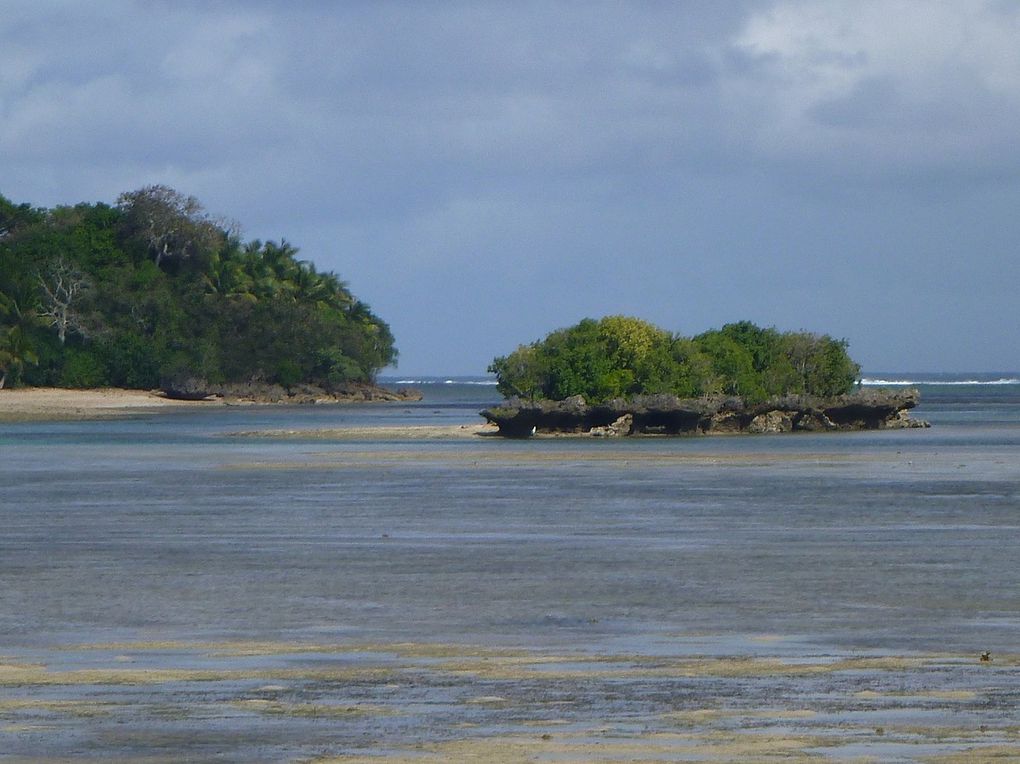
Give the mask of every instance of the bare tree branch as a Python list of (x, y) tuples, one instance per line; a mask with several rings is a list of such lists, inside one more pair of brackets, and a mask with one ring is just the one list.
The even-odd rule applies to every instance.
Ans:
[(85, 338), (89, 334), (80, 307), (81, 298), (91, 289), (91, 284), (83, 272), (60, 257), (45, 276), (39, 276), (38, 280), (43, 296), (43, 302), (39, 315), (56, 329), (60, 343), (64, 345), (68, 332), (74, 332)]
[(118, 206), (125, 211), (128, 224), (144, 242), (153, 256), (157, 265), (168, 259), (187, 259), (214, 246), (220, 231), (215, 221), (208, 216), (200, 202), (194, 196), (187, 196), (169, 187), (161, 185), (151, 185), (135, 191), (122, 194), (118, 200)]

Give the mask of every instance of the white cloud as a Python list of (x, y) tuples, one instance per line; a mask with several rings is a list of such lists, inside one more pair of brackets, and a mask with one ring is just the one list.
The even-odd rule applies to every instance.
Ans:
[[(477, 370), (499, 347), (450, 346), (457, 359), (444, 369), (427, 344), (436, 317), (426, 298), (492, 311), (494, 279), (532, 302), (506, 302), (496, 324), (510, 326), (528, 312), (529, 336), (500, 339), (500, 348), (576, 317), (573, 313), (630, 310), (687, 330), (746, 316), (841, 332), (839, 318), (866, 304), (878, 346), (903, 303), (881, 305), (870, 274), (877, 270), (924, 286), (909, 304), (920, 316), (937, 292), (991, 296), (969, 299), (975, 312), (1006, 314), (1010, 299), (976, 280), (977, 271), (1014, 279), (1020, 104), (1020, 7), (1009, 3), (791, 0), (703, 3), (444, 2), (118, 1), (89, 5), (53, 0), (8, 0), (0, 24), (0, 194), (41, 205), (105, 199), (149, 183), (167, 183), (201, 199), (212, 212), (239, 219), (247, 235), (290, 239), (322, 268), (335, 268), (394, 325), (405, 359), (420, 370)], [(982, 266), (948, 279), (961, 255)], [(933, 308), (926, 320), (945, 319)]]
[(978, 2), (929, 3), (916, 0), (867, 0), (850, 3), (787, 0), (751, 16), (734, 43), (754, 61), (754, 75), (728, 82), (730, 106), (751, 129), (751, 139), (766, 157), (815, 159), (846, 172), (947, 171), (997, 174), (1005, 164), (1020, 171), (1014, 130), (1020, 111), (1020, 10)]

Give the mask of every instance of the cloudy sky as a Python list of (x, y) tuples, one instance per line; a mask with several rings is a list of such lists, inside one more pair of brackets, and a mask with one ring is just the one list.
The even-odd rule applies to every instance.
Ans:
[(849, 339), (852, 354), (870, 371), (1020, 370), (1020, 44), (1020, 4), (1008, 0), (672, 2), (405, 2), (37, 0), (4, 0), (0, 23), (0, 194), (37, 205), (113, 200), (123, 191), (161, 182), (198, 197), (211, 212), (238, 221), (246, 238), (287, 239), (320, 268), (337, 272), (395, 330), (402, 374), (481, 374), (492, 357), (587, 316), (627, 313), (689, 335), (742, 318), (784, 329), (810, 329)]

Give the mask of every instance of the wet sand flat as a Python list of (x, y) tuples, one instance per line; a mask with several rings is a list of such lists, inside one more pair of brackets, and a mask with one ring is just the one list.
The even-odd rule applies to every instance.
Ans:
[[(1020, 755), (1020, 720), (1014, 717), (1019, 656), (997, 656), (989, 662), (964, 654), (877, 654), (745, 655), (552, 653), (444, 643), (310, 644), (279, 642), (124, 642), (71, 645), (38, 652), (32, 662), (8, 656), (0, 660), (0, 748), (15, 760), (150, 761), (186, 756), (190, 760), (348, 762), (490, 761), (495, 762), (855, 760), (948, 762), (1014, 760)], [(681, 651), (695, 643), (675, 642)]]
[(387, 426), (302, 429), (277, 429), (231, 432), (231, 437), (290, 440), (370, 440), (377, 441), (472, 439), (482, 436), (495, 436), (498, 429), (492, 424), (461, 424), (459, 425), (433, 425)]

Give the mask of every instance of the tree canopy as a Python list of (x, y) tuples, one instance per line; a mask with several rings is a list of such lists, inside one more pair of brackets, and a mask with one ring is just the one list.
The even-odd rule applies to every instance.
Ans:
[(237, 233), (209, 216), (197, 200), (164, 186), (151, 186), (120, 195), (116, 205), (89, 203), (45, 209), (0, 198), (0, 383), (73, 387), (112, 386), (147, 389), (184, 375), (218, 383), (260, 381), (289, 385), (307, 381), (331, 389), (353, 382), (367, 382), (397, 358), (390, 328), (333, 273), (318, 271), (312, 263), (298, 259), (298, 250), (286, 241), (242, 241)]
[(860, 368), (847, 354), (847, 341), (808, 332), (781, 332), (741, 320), (690, 338), (672, 334), (638, 318), (610, 315), (599, 320), (585, 319), (570, 327), (553, 331), (545, 339), (524, 345), (507, 355), (495, 358), (488, 370), (497, 375), (498, 389), (507, 397), (562, 399), (578, 394), (591, 402), (661, 393), (687, 397), (717, 394), (737, 395), (754, 403), (774, 396), (794, 394), (829, 396), (850, 392), (859, 377)]

